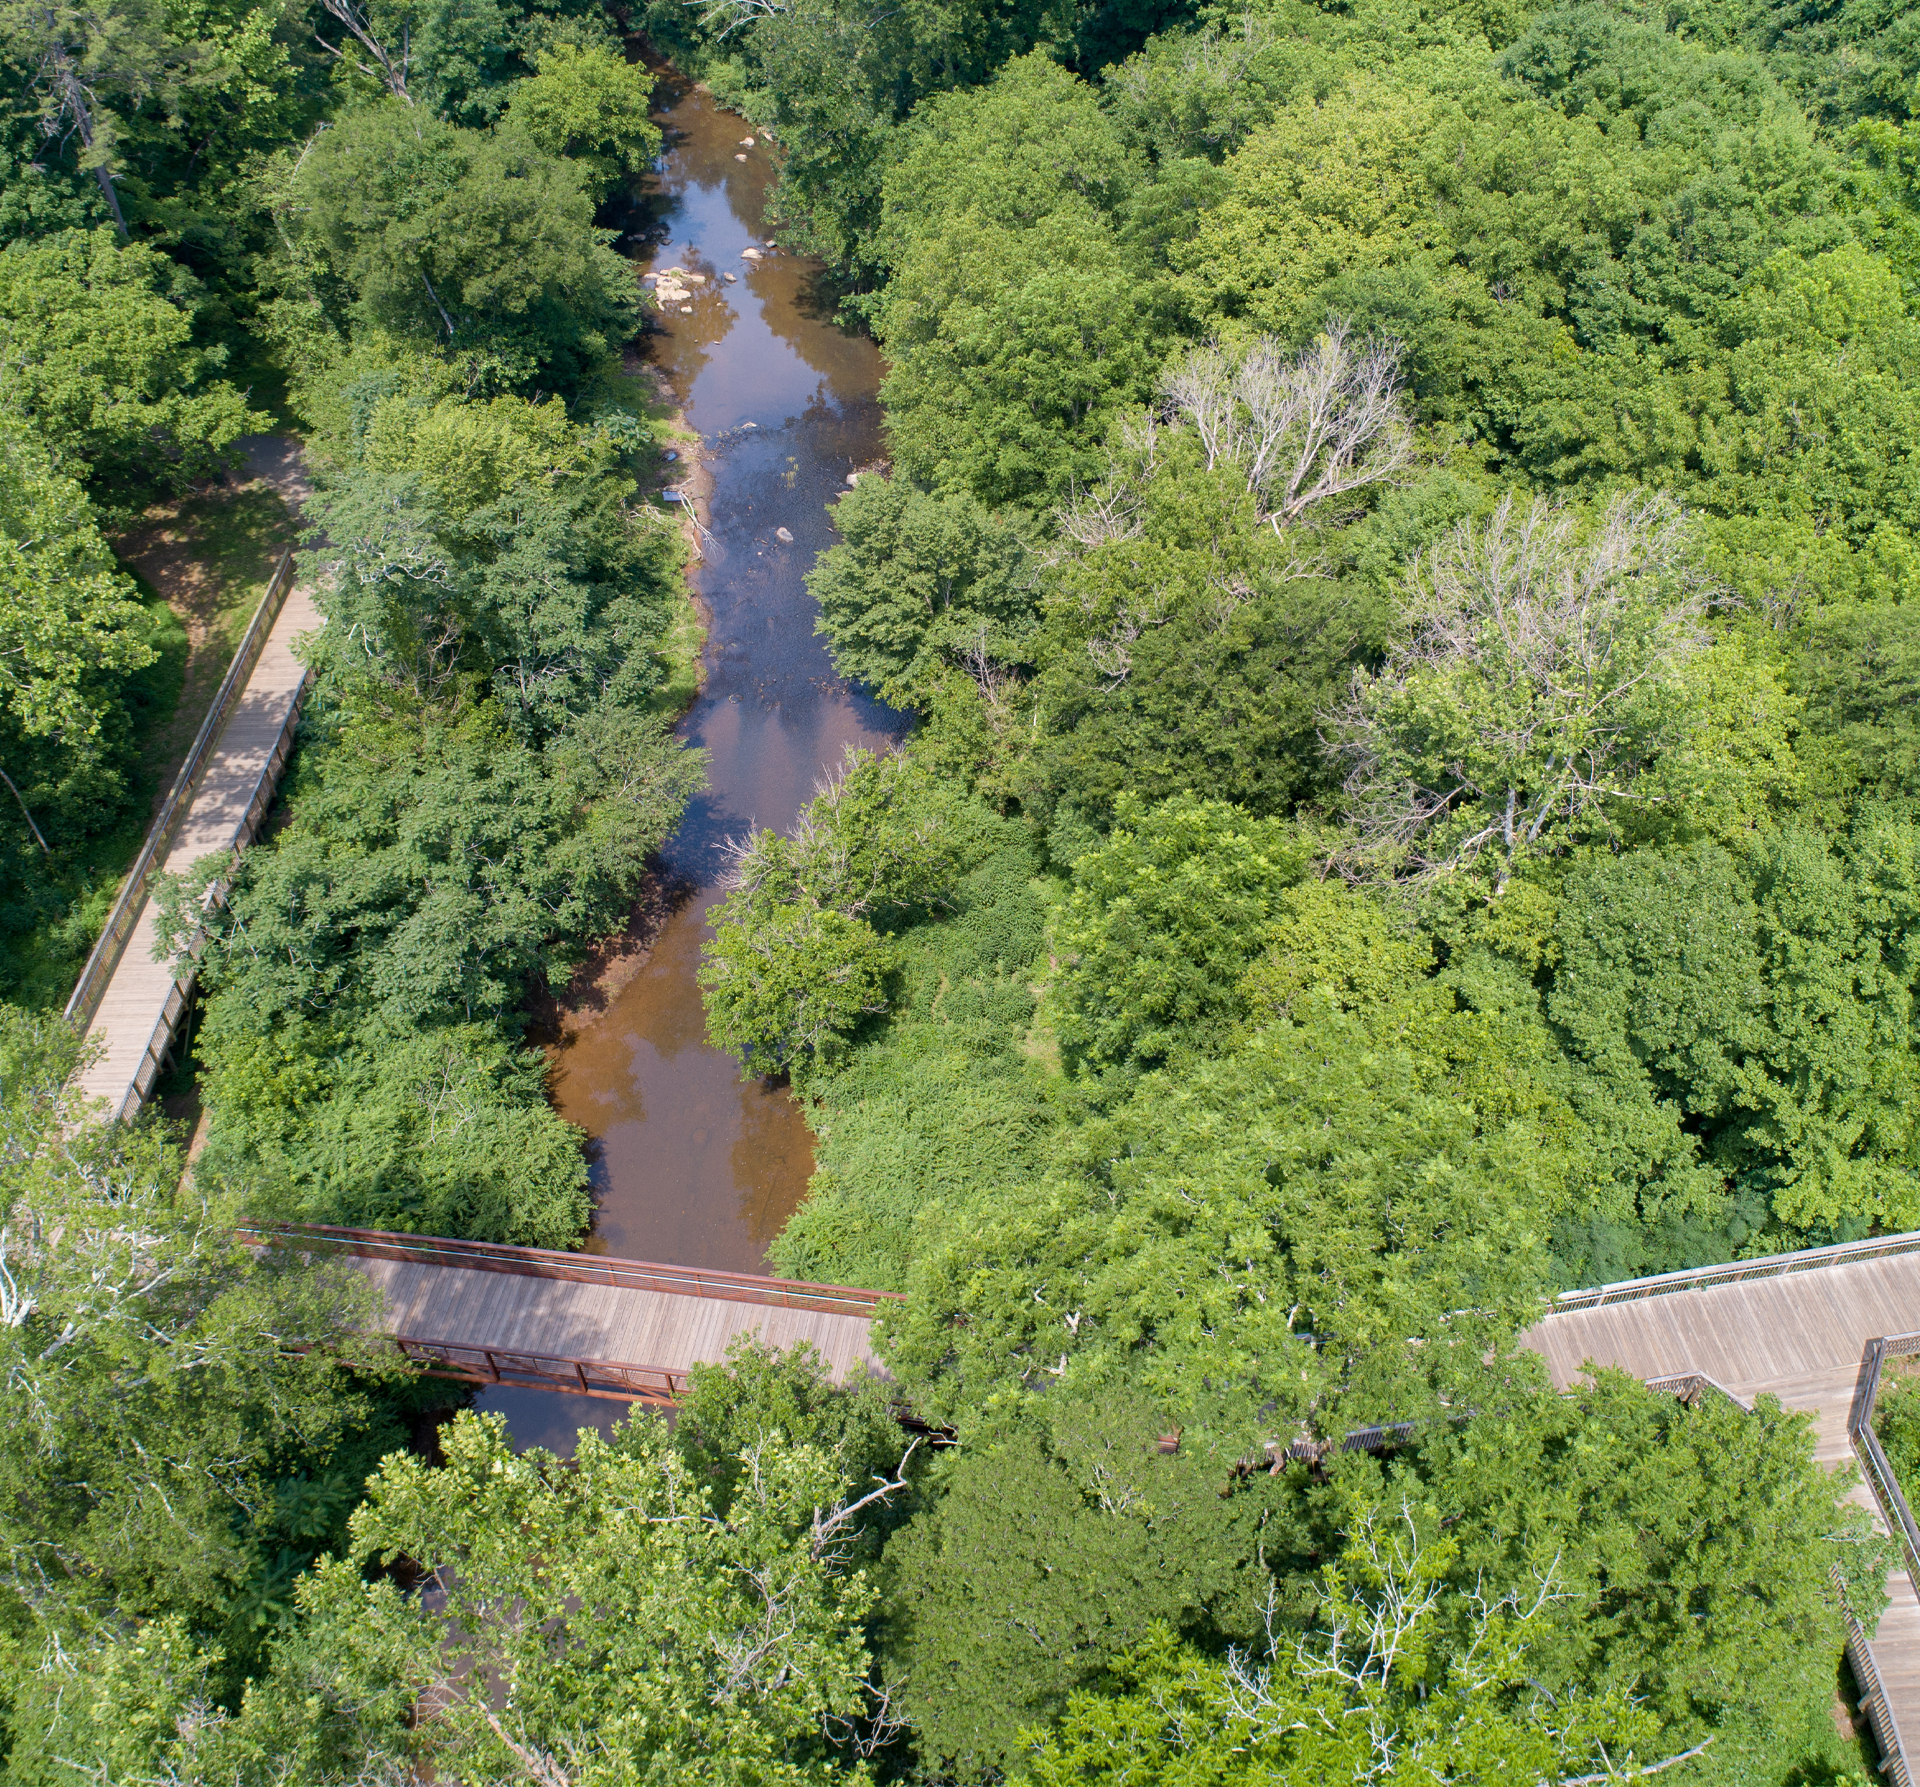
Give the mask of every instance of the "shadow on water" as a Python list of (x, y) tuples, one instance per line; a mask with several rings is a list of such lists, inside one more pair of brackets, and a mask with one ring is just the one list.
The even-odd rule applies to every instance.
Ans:
[(505, 1414), (515, 1448), (523, 1450), (537, 1445), (564, 1459), (573, 1457), (581, 1429), (590, 1429), (610, 1437), (616, 1424), (627, 1420), (637, 1405), (614, 1399), (561, 1393), (530, 1387), (510, 1386), (485, 1390), (475, 1398), (473, 1406), (480, 1411)]

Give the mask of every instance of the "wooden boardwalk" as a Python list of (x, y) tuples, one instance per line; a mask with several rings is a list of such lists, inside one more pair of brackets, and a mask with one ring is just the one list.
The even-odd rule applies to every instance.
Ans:
[(266, 1225), (241, 1231), (244, 1238), (344, 1256), (381, 1291), (387, 1330), (409, 1356), (448, 1376), (663, 1403), (678, 1401), (692, 1365), (720, 1362), (736, 1339), (749, 1333), (782, 1351), (806, 1344), (818, 1351), (836, 1383), (861, 1373), (886, 1376), (871, 1343), (871, 1317), (892, 1294), (583, 1254), (336, 1228)]
[[(151, 1091), (188, 1003), (191, 981), (179, 982), (168, 965), (155, 960), (156, 914), (147, 888), (153, 872), (183, 873), (208, 855), (231, 854), (251, 839), (271, 801), (287, 752), (307, 671), (292, 652), (295, 639), (317, 630), (323, 621), (307, 590), (270, 588), (191, 754), (67, 1010), (101, 1051), (77, 1079), (88, 1099), (104, 1100), (114, 1118), (131, 1117)], [(284, 562), (275, 583), (290, 581), (291, 565)]]
[(804, 1308), (785, 1308), (618, 1286), (587, 1284), (386, 1260), (359, 1260), (355, 1264), (384, 1293), (391, 1329), (422, 1356), (477, 1365), (485, 1353), (494, 1355), (497, 1374), (573, 1387), (562, 1373), (534, 1368), (534, 1362), (583, 1363), (579, 1388), (590, 1394), (629, 1394), (607, 1384), (605, 1367), (656, 1374), (630, 1380), (659, 1390), (650, 1399), (671, 1400), (693, 1364), (720, 1362), (735, 1339), (749, 1333), (782, 1350), (809, 1343), (822, 1354), (836, 1382), (862, 1370), (885, 1375), (871, 1345), (869, 1317)]
[[(1868, 1344), (1876, 1338), (1920, 1331), (1920, 1236), (1782, 1257), (1796, 1266), (1767, 1276), (1733, 1276), (1731, 1272), (1683, 1274), (1571, 1295), (1523, 1338), (1546, 1359), (1554, 1384), (1566, 1388), (1581, 1379), (1585, 1365), (1616, 1366), (1644, 1380), (1699, 1374), (1747, 1404), (1763, 1392), (1812, 1417), (1815, 1457), (1831, 1469), (1856, 1461), (1848, 1430), (1861, 1392)], [(1869, 1664), (1885, 1696), (1883, 1754), (1920, 1741), (1920, 1598), (1907, 1570), (1896, 1570), (1888, 1579), (1889, 1605), (1871, 1639)], [(1851, 1495), (1887, 1525), (1878, 1500), (1863, 1481)], [(1887, 1771), (1902, 1786), (1914, 1780), (1902, 1756)], [(1765, 1270), (1771, 1262), (1750, 1262), (1746, 1271)], [(1877, 1251), (1906, 1242), (1904, 1251)]]

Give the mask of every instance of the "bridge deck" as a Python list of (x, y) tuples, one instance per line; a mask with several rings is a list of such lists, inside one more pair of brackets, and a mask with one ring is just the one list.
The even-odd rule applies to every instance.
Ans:
[[(162, 865), (164, 872), (183, 873), (200, 859), (240, 844), (264, 776), (268, 775), (307, 673), (291, 651), (294, 638), (317, 630), (323, 621), (308, 592), (296, 587), (287, 596), (244, 691), (226, 723), (179, 832)], [(89, 1027), (88, 1036), (104, 1045), (102, 1056), (79, 1077), (78, 1086), (89, 1099), (105, 1098), (111, 1114), (121, 1116), (144, 1100), (157, 1069), (156, 1034), (173, 1020), (182, 1004), (170, 967), (153, 959), (157, 918), (150, 897), (140, 912)]]
[[(1847, 1428), (1861, 1380), (1866, 1343), (1874, 1337), (1920, 1331), (1920, 1253), (1833, 1264), (1778, 1277), (1752, 1279), (1551, 1314), (1524, 1339), (1545, 1358), (1555, 1385), (1565, 1387), (1580, 1379), (1585, 1363), (1616, 1366), (1644, 1379), (1698, 1372), (1747, 1402), (1763, 1392), (1814, 1417), (1815, 1456), (1832, 1469), (1854, 1461)], [(1920, 1738), (1920, 1599), (1905, 1569), (1888, 1579), (1890, 1602), (1872, 1642), (1875, 1663), (1905, 1744)], [(1880, 1519), (1878, 1503), (1863, 1483), (1851, 1495)]]
[(862, 1369), (886, 1375), (871, 1347), (868, 1320), (862, 1316), (611, 1285), (360, 1256), (351, 1263), (384, 1291), (392, 1332), (447, 1346), (556, 1359), (622, 1362), (683, 1372), (692, 1364), (721, 1361), (734, 1337), (757, 1329), (764, 1342), (784, 1349), (809, 1342), (823, 1355), (836, 1382)]

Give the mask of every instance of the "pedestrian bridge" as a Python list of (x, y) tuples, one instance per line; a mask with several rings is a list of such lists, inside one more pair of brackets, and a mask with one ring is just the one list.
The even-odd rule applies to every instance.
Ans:
[[(1871, 1640), (1856, 1629), (1847, 1648), (1895, 1787), (1920, 1787), (1907, 1766), (1900, 1733), (1920, 1731), (1920, 1533), (1871, 1427), (1881, 1376), (1920, 1351), (1920, 1232), (1639, 1280), (1564, 1294), (1524, 1337), (1561, 1389), (1580, 1382), (1587, 1366), (1613, 1366), (1684, 1397), (1723, 1393), (1749, 1408), (1762, 1393), (1811, 1416), (1816, 1459), (1833, 1469), (1857, 1460), (1865, 1478), (1852, 1493), (1903, 1544), (1907, 1565), (1889, 1579), (1890, 1604)], [(749, 1332), (782, 1349), (806, 1342), (819, 1350), (836, 1382), (858, 1372), (885, 1373), (871, 1346), (871, 1321), (895, 1294), (571, 1253), (351, 1229), (262, 1224), (241, 1231), (244, 1239), (345, 1256), (381, 1290), (389, 1330), (404, 1353), (434, 1372), (479, 1383), (524, 1385), (666, 1405), (679, 1401), (693, 1365), (720, 1361), (735, 1338)]]
[(241, 1228), (242, 1240), (344, 1256), (382, 1292), (388, 1330), (402, 1352), (434, 1373), (486, 1384), (507, 1384), (669, 1405), (680, 1400), (694, 1364), (720, 1362), (735, 1339), (749, 1333), (782, 1350), (806, 1343), (820, 1351), (835, 1382), (861, 1371), (885, 1375), (871, 1345), (871, 1320), (896, 1294), (569, 1252), (336, 1227), (260, 1224)]

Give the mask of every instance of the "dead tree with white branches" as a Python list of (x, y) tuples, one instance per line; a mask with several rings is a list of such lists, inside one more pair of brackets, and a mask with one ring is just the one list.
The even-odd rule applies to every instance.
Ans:
[(1400, 342), (1377, 334), (1355, 341), (1348, 321), (1332, 317), (1314, 343), (1295, 356), (1286, 354), (1272, 336), (1260, 336), (1240, 350), (1216, 342), (1195, 350), (1165, 376), (1161, 390), (1168, 414), (1196, 430), (1210, 470), (1228, 464), (1241, 470), (1264, 523), (1278, 536), (1362, 490), (1396, 477), (1413, 459), (1413, 438), (1403, 399)]
[(1688, 518), (1670, 497), (1634, 492), (1619, 497), (1586, 529), (1571, 510), (1536, 498), (1521, 510), (1507, 497), (1484, 526), (1465, 522), (1410, 568), (1404, 588), (1404, 634), (1377, 675), (1358, 673), (1346, 704), (1328, 718), (1324, 737), (1349, 763), (1345, 794), (1356, 830), (1355, 865), (1428, 876), (1468, 867), (1490, 854), (1503, 888), (1519, 857), (1546, 844), (1554, 828), (1607, 826), (1613, 808), (1667, 798), (1646, 770), (1692, 735), (1697, 713), (1685, 680), (1688, 665), (1710, 642), (1702, 624), (1710, 592), (1695, 564)]
[[(1159, 411), (1129, 424), (1110, 453), (1107, 476), (1056, 510), (1062, 559), (1112, 546), (1142, 535), (1151, 487), (1164, 468), (1171, 438), (1190, 431), (1208, 471), (1238, 472), (1251, 498), (1256, 533), (1285, 542), (1281, 563), (1261, 565), (1256, 582), (1234, 573), (1209, 581), (1210, 621), (1221, 629), (1261, 588), (1324, 575), (1325, 557), (1310, 543), (1314, 527), (1349, 515), (1361, 492), (1399, 476), (1415, 451), (1399, 370), (1400, 343), (1384, 336), (1355, 337), (1348, 322), (1333, 317), (1310, 347), (1290, 356), (1271, 335), (1234, 347), (1217, 341), (1192, 351), (1164, 376)], [(1154, 588), (1133, 594), (1098, 622), (1086, 650), (1110, 691), (1129, 679), (1138, 640), (1174, 617), (1175, 591)]]

